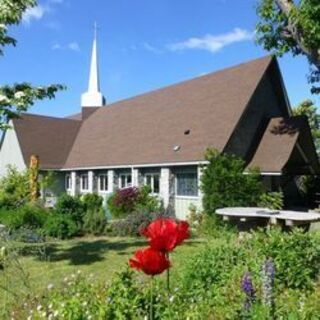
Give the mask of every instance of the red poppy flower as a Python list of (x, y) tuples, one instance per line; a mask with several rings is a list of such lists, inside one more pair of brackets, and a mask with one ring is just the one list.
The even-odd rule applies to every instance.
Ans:
[(130, 267), (143, 271), (146, 275), (155, 275), (160, 274), (164, 271), (170, 267), (170, 261), (166, 257), (164, 253), (149, 247), (145, 249), (139, 250), (135, 252), (134, 258), (130, 259), (129, 262)]
[(190, 237), (190, 233), (189, 226), (188, 222), (184, 221), (180, 221), (177, 226), (177, 241), (176, 246), (180, 245), (184, 240), (189, 238)]
[(154, 249), (161, 251), (166, 252), (172, 251), (176, 246), (182, 243), (185, 239), (189, 237), (189, 224), (186, 222), (176, 222), (175, 220), (168, 218), (162, 218), (154, 221), (147, 227), (142, 231), (142, 235), (150, 239), (149, 240), (150, 246)]

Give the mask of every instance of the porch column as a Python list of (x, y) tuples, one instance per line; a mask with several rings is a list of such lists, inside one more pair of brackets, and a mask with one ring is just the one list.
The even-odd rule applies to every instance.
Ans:
[(132, 168), (132, 186), (138, 187), (139, 185), (139, 169), (135, 168)]
[(93, 193), (93, 189), (94, 181), (93, 182), (94, 176), (94, 172), (90, 170), (89, 172), (88, 170), (88, 191), (89, 193)]
[(169, 185), (170, 183), (170, 169), (168, 168), (161, 168), (160, 177), (160, 195), (163, 201), (164, 207), (166, 210), (168, 206), (169, 205), (170, 191)]
[(201, 180), (203, 172), (203, 168), (199, 165), (197, 168), (197, 173), (198, 185), (198, 189), (199, 205), (199, 209), (202, 209), (202, 202), (203, 194), (201, 190)]
[(108, 170), (108, 191), (111, 193), (115, 191), (114, 188), (114, 170)]
[(70, 194), (71, 196), (75, 196), (77, 193), (77, 175), (75, 171), (72, 171), (71, 174), (71, 189)]

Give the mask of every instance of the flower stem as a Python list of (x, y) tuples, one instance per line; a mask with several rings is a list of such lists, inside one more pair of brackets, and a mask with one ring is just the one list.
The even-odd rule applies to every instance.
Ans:
[[(168, 295), (170, 291), (170, 271), (169, 267), (166, 271), (167, 279), (167, 285)], [(167, 251), (166, 256), (169, 261), (169, 252), (168, 253)]]
[(154, 319), (153, 314), (153, 284), (154, 280), (152, 275), (151, 277), (150, 288), (150, 310), (149, 314), (150, 320), (153, 320)]

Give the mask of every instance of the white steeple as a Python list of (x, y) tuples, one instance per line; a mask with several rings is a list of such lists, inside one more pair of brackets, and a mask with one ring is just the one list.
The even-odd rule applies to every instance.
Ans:
[(100, 91), (99, 74), (98, 56), (97, 49), (97, 25), (95, 22), (94, 29), (94, 36), (92, 52), (90, 72), (88, 88), (88, 91), (82, 94), (81, 103), (82, 107), (99, 107), (105, 105), (105, 99)]

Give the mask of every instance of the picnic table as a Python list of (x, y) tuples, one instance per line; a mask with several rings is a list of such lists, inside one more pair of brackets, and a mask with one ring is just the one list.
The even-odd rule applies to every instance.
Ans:
[(261, 221), (262, 220), (268, 224), (279, 224), (286, 227), (301, 226), (309, 228), (311, 223), (314, 222), (320, 221), (320, 214), (316, 212), (309, 212), (286, 210), (273, 210), (265, 208), (253, 207), (231, 207), (227, 208), (216, 209), (216, 214), (223, 216), (223, 220), (228, 220), (235, 221), (241, 224), (246, 223)]

